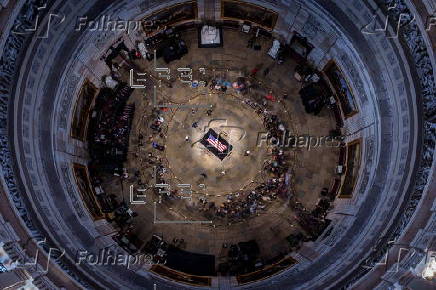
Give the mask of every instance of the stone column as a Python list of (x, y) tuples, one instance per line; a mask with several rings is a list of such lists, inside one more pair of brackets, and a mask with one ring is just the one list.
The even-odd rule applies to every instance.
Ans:
[(4, 7), (5, 9), (8, 4), (9, 0), (0, 0), (0, 12)]
[(217, 20), (219, 20), (220, 15), (218, 14), (217, 16), (217, 11), (219, 11), (220, 3), (220, 1), (214, 0), (199, 0), (200, 1), (197, 1), (198, 5), (198, 9), (199, 11), (198, 17), (200, 20), (204, 20), (208, 22), (212, 22), (212, 23)]
[(9, 289), (7, 288), (14, 289), (26, 285), (26, 281), (30, 279), (31, 278), (24, 270), (18, 269), (14, 269), (14, 270), (1, 273), (0, 274), (0, 288), (3, 289)]

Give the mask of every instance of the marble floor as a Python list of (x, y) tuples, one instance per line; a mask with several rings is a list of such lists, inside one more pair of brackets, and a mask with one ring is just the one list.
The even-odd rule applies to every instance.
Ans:
[[(161, 103), (190, 105), (186, 108), (171, 108), (163, 114), (165, 128), (163, 137), (155, 136), (149, 139), (149, 119), (153, 102), (149, 89), (145, 95), (143, 90), (136, 89), (130, 100), (136, 107), (130, 141), (129, 158), (125, 165), (131, 177), (138, 171), (138, 176), (130, 179), (133, 185), (138, 177), (145, 185), (153, 181), (153, 170), (144, 160), (149, 152), (160, 157), (167, 170), (164, 177), (172, 187), (178, 184), (189, 184), (197, 188), (191, 198), (177, 202), (169, 201), (160, 203), (156, 195), (147, 191), (146, 204), (130, 206), (140, 215), (134, 221), (136, 235), (145, 241), (154, 233), (162, 235), (167, 242), (175, 238), (183, 238), (187, 244), (185, 250), (195, 252), (215, 255), (219, 264), (226, 256), (226, 250), (222, 246), (224, 242), (228, 244), (255, 239), (259, 245), (262, 258), (268, 259), (290, 251), (286, 238), (289, 234), (301, 231), (286, 198), (280, 198), (268, 203), (267, 210), (236, 224), (227, 224), (208, 219), (195, 209), (200, 197), (219, 203), (224, 201), (227, 194), (263, 180), (262, 164), (271, 152), (266, 146), (257, 146), (259, 132), (265, 132), (261, 117), (241, 101), (246, 97), (231, 88), (222, 94), (192, 88), (182, 82), (177, 68), (189, 67), (193, 69), (193, 80), (204, 78), (199, 68), (203, 68), (207, 76), (235, 81), (239, 76), (247, 76), (255, 67), (260, 69), (253, 80), (257, 85), (257, 89), (250, 92), (249, 97), (258, 102), (263, 102), (265, 94), (271, 93), (278, 100), (267, 104), (268, 109), (278, 115), (294, 136), (328, 136), (331, 129), (336, 128), (332, 113), (326, 107), (317, 117), (305, 113), (298, 91), (302, 85), (293, 77), (296, 64), (289, 58), (280, 66), (266, 54), (272, 43), (272, 39), (260, 38), (258, 42), (262, 48), (257, 51), (246, 47), (248, 35), (238, 31), (224, 30), (224, 46), (220, 48), (198, 48), (196, 31), (183, 32), (182, 37), (188, 45), (189, 53), (181, 59), (170, 64), (172, 88), (163, 85), (157, 88), (157, 98)], [(324, 147), (308, 149), (302, 148), (289, 150), (292, 191), (298, 200), (309, 210), (315, 207), (323, 187), (330, 187), (335, 175), (334, 169), (338, 159), (338, 148)], [(198, 141), (203, 135), (207, 127), (222, 132), (234, 147), (232, 153), (222, 161), (209, 153)], [(105, 190), (114, 194), (128, 196), (128, 186), (124, 185), (124, 193), (119, 192), (119, 187), (107, 184)], [(153, 72), (153, 62), (140, 60), (135, 64), (145, 71)], [(151, 140), (166, 145), (166, 149), (162, 153), (150, 148)], [(212, 115), (207, 115), (207, 106), (192, 110), (190, 106), (195, 105), (213, 105)], [(145, 138), (145, 144), (140, 144), (138, 137), (141, 133)], [(197, 187), (206, 184), (207, 191), (202, 191)], [(159, 68), (168, 66), (159, 59)], [(245, 150), (250, 150), (250, 156), (244, 156)], [(199, 123), (197, 128), (191, 127), (194, 122)], [(157, 221), (171, 221), (167, 223), (154, 223)], [(240, 138), (242, 132), (246, 132), (244, 138)], [(264, 74), (266, 67), (270, 73)], [(288, 97), (283, 99), (285, 93)]]

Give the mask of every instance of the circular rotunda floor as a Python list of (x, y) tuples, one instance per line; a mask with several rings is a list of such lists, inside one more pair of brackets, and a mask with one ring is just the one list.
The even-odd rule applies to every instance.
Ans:
[[(158, 233), (169, 241), (175, 238), (183, 238), (186, 243), (185, 251), (223, 256), (222, 245), (252, 240), (258, 242), (262, 258), (268, 259), (290, 250), (286, 237), (302, 230), (297, 222), (295, 213), (289, 206), (287, 196), (280, 196), (276, 199), (262, 201), (266, 208), (237, 223), (216, 216), (208, 211), (207, 206), (211, 201), (218, 207), (229, 201), (229, 194), (233, 200), (244, 200), (247, 196), (241, 193), (241, 189), (250, 190), (269, 178), (262, 169), (265, 162), (271, 161), (271, 147), (257, 145), (259, 134), (266, 132), (262, 118), (253, 108), (243, 102), (245, 98), (262, 104), (266, 94), (272, 92), (277, 98), (276, 102), (265, 102), (268, 110), (277, 115), (291, 134), (298, 136), (328, 136), (330, 130), (335, 128), (335, 121), (329, 110), (325, 109), (317, 116), (308, 115), (305, 111), (298, 93), (301, 85), (292, 76), (296, 64), (291, 60), (280, 66), (273, 65), (274, 61), (267, 56), (268, 39), (260, 38), (262, 51), (253, 50), (241, 56), (239, 52), (248, 40), (248, 36), (232, 30), (225, 30), (226, 38), (223, 48), (197, 48), (195, 31), (185, 31), (181, 35), (189, 47), (189, 53), (179, 60), (173, 62), (168, 66), (173, 72), (182, 67), (191, 67), (194, 72), (202, 67), (215, 76), (235, 80), (255, 67), (270, 68), (268, 75), (259, 74), (256, 78), (257, 89), (247, 96), (240, 95), (232, 89), (220, 94), (209, 92), (205, 94), (199, 89), (177, 81), (170, 87), (163, 85), (157, 88), (157, 101), (153, 100), (152, 91), (134, 90), (129, 102), (134, 103), (136, 108), (130, 139), (129, 155), (125, 166), (131, 177), (130, 181), (136, 185), (139, 179), (146, 189), (146, 204), (130, 206), (138, 215), (134, 222), (134, 232), (142, 241), (147, 241), (153, 233)], [(334, 179), (339, 148), (319, 147), (309, 151), (305, 148), (285, 150), (289, 160), (289, 168), (292, 173), (291, 187), (294, 195), (308, 211), (316, 207), (322, 188), (329, 187)], [(221, 134), (233, 147), (231, 153), (221, 161), (198, 142), (210, 128)], [(155, 183), (156, 169), (149, 161), (148, 154), (162, 161), (165, 171), (161, 176), (168, 188), (160, 187), (161, 192), (176, 190), (184, 199), (162, 199), (162, 195), (150, 189), (150, 184)], [(128, 182), (121, 189), (118, 181), (109, 176), (105, 180), (105, 191), (126, 199), (129, 194)], [(150, 134), (149, 127), (153, 119), (153, 109), (159, 111), (164, 120), (163, 135)], [(150, 72), (150, 63), (140, 60), (135, 63), (141, 71)], [(161, 152), (152, 148), (152, 141), (165, 146), (165, 150)], [(167, 110), (160, 110), (155, 104), (171, 104)], [(121, 70), (122, 76), (128, 81), (128, 71)], [(163, 61), (157, 60), (160, 67), (167, 66)], [(280, 97), (285, 93), (290, 96), (286, 100)], [(193, 192), (181, 188), (186, 184)], [(206, 114), (212, 104), (212, 115)], [(198, 124), (196, 128), (192, 126), (194, 122)], [(247, 149), (251, 154), (245, 156)]]

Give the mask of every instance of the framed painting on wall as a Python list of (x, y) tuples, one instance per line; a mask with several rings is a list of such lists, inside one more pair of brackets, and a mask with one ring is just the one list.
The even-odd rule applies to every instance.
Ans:
[(354, 97), (354, 95), (349, 84), (344, 75), (342, 71), (336, 64), (333, 60), (325, 66), (324, 72), (330, 82), (332, 87), (335, 92), (340, 104), (341, 109), (345, 117), (348, 118), (358, 113), (358, 109)]
[(97, 87), (86, 78), (79, 93), (79, 95), (74, 108), (71, 129), (71, 137), (78, 140), (83, 141), (86, 139), (86, 135), (89, 116), (92, 104), (96, 95), (98, 91)]
[(155, 12), (148, 16), (142, 20), (142, 25), (144, 32), (148, 34), (159, 31), (165, 28), (165, 27), (181, 23), (188, 21), (192, 21), (196, 19), (198, 11), (197, 8), (197, 1), (190, 1), (188, 2), (180, 3), (164, 9)]
[(221, 15), (223, 19), (235, 19), (239, 20), (248, 21), (271, 31), (274, 28), (278, 18), (278, 13), (263, 7), (254, 4), (250, 4), (242, 1), (223, 0), (221, 5)]

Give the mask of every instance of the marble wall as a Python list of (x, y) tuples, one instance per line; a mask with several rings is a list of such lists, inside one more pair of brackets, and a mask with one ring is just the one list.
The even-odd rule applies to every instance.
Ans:
[[(320, 69), (331, 59), (340, 66), (355, 93), (360, 113), (344, 121), (348, 140), (362, 138), (364, 142), (360, 174), (352, 200), (338, 200), (334, 209), (350, 215), (332, 215), (332, 233), (327, 237), (322, 237), (310, 247), (320, 253), (319, 258), (311, 263), (301, 263), (294, 268), (275, 277), (276, 286), (286, 287), (291, 283), (297, 287), (316, 288), (326, 284), (349, 285), (371, 270), (389, 248), (387, 241), (398, 238), (406, 228), (428, 190), (429, 178), (434, 171), (434, 120), (430, 120), (434, 111), (435, 77), (425, 37), (416, 25), (410, 25), (401, 30), (400, 39), (387, 37), (383, 34), (365, 34), (360, 29), (375, 19), (381, 25), (388, 15), (395, 17), (409, 11), (403, 0), (399, 1), (396, 10), (386, 10), (391, 1), (381, 3), (338, 0), (325, 2), (281, 0), (277, 1), (252, 1), (281, 13), (274, 33), (287, 40), (291, 38), (294, 31), (308, 37), (315, 47), (309, 58), (312, 64)], [(73, 105), (79, 89), (85, 77), (96, 82), (108, 69), (98, 61), (100, 56), (121, 34), (113, 32), (102, 33), (74, 32), (74, 17), (66, 17), (64, 22), (50, 30), (48, 39), (10, 33), (3, 44), (0, 65), (0, 163), (7, 191), (31, 235), (48, 237), (51, 243), (65, 247), (67, 254), (57, 262), (62, 269), (86, 287), (111, 276), (112, 282), (100, 286), (152, 285), (153, 278), (146, 273), (138, 273), (134, 281), (130, 272), (102, 267), (75, 267), (72, 258), (76, 250), (82, 248), (95, 250), (99, 247), (94, 242), (100, 235), (82, 203), (71, 173), (71, 162), (86, 162), (85, 144), (71, 139), (69, 134)], [(124, 19), (139, 19), (150, 12), (181, 1), (78, 1), (74, 5), (69, 1), (50, 1), (50, 6), (65, 15), (77, 15), (121, 12)], [(30, 23), (35, 20), (36, 1), (20, 1), (22, 6), (13, 24)], [(404, 263), (414, 264), (417, 259), (411, 258)], [(205, 1), (200, 1), (199, 7), (206, 7)], [(210, 4), (219, 9), (219, 1)], [(221, 17), (216, 9), (215, 18)], [(265, 282), (259, 282), (261, 290)], [(386, 5), (376, 10), (377, 5)], [(371, 251), (373, 245), (378, 251)]]

